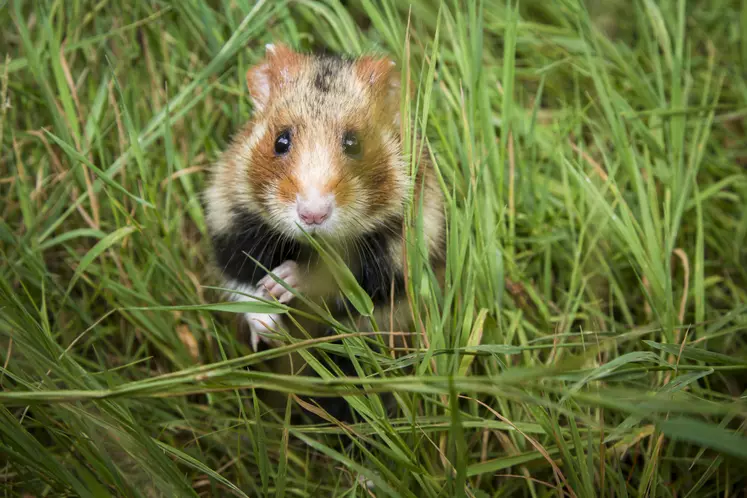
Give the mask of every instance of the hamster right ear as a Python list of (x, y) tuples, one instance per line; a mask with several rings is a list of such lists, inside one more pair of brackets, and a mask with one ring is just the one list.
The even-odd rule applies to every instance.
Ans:
[(302, 56), (283, 43), (266, 44), (265, 56), (262, 61), (248, 70), (246, 77), (248, 90), (256, 110), (260, 112), (265, 109), (275, 91), (293, 79), (300, 68)]

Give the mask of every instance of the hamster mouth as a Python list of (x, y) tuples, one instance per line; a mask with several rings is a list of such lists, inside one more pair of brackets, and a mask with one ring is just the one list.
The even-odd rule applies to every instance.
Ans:
[(306, 242), (306, 235), (319, 236), (325, 236), (331, 238), (335, 238), (337, 230), (334, 229), (333, 224), (328, 221), (318, 224), (312, 224), (306, 223), (296, 217), (290, 217), (287, 220), (289, 227), (293, 237), (300, 242)]

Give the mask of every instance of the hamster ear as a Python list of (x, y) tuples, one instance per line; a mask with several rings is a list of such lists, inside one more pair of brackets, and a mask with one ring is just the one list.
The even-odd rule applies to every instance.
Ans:
[(358, 76), (363, 83), (371, 86), (372, 90), (377, 98), (382, 98), (385, 106), (385, 111), (395, 117), (395, 121), (398, 121), (400, 105), (400, 73), (397, 71), (395, 62), (388, 58), (380, 58), (368, 56), (364, 56), (356, 61), (356, 69)]
[(292, 79), (297, 73), (301, 64), (302, 56), (283, 43), (266, 44), (265, 58), (247, 71), (246, 77), (248, 90), (256, 110), (261, 111), (265, 109), (272, 96), (273, 92)]

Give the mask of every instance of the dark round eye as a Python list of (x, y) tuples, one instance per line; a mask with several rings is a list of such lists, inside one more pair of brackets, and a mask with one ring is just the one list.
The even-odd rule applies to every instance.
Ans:
[(343, 149), (346, 155), (355, 158), (360, 158), (362, 151), (362, 146), (360, 141), (356, 133), (351, 131), (349, 131), (344, 134), (342, 143)]
[(274, 148), (276, 155), (283, 155), (287, 154), (290, 148), (291, 144), (291, 137), (290, 130), (285, 129), (277, 137), (275, 141)]

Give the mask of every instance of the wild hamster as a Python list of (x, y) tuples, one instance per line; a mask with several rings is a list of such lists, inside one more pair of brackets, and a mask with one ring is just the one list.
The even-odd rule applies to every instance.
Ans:
[[(338, 301), (341, 294), (299, 227), (332, 243), (384, 318), (393, 312), (408, 318), (404, 305), (403, 223), (405, 207), (411, 195), (418, 204), (422, 195), (424, 218), (424, 234), (432, 262), (443, 262), (444, 224), (442, 192), (425, 156), (421, 160), (416, 179), (410, 177), (400, 138), (400, 77), (393, 62), (385, 58), (365, 57), (354, 59), (331, 55), (301, 54), (282, 44), (267, 45), (264, 59), (248, 71), (246, 78), (255, 113), (215, 164), (206, 194), (206, 214), (217, 265), (227, 287), (250, 295), (290, 302), (294, 296), (268, 276), (247, 254), (310, 298), (328, 303)], [(253, 348), (282, 321), (279, 315), (247, 314)], [(251, 298), (235, 293), (233, 299), (244, 300)]]

